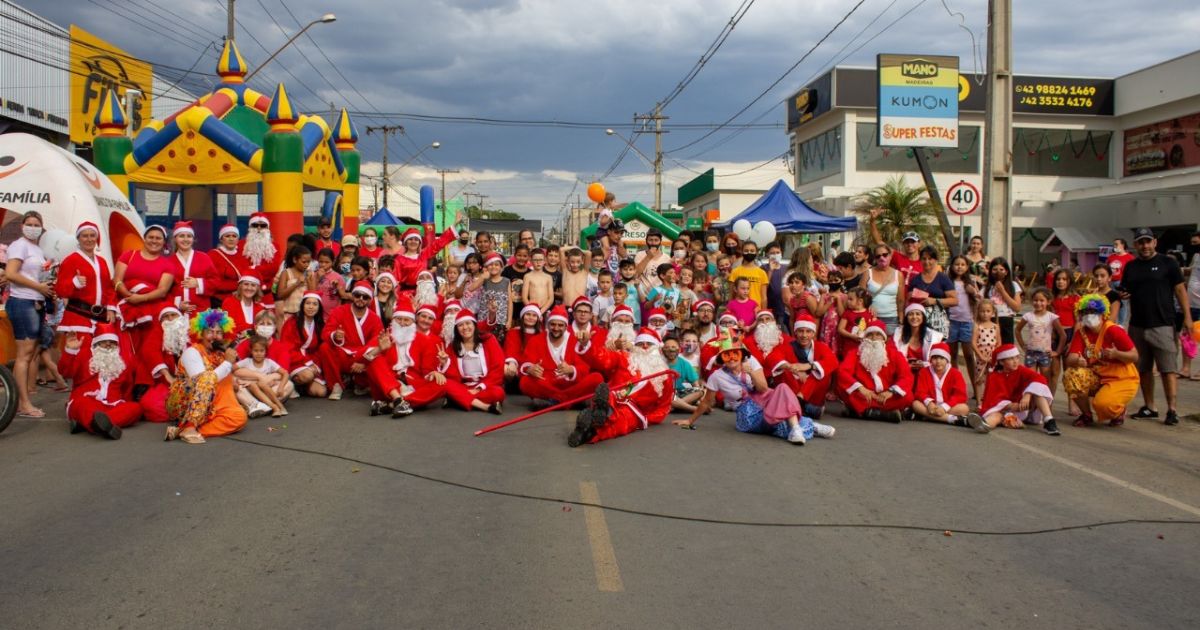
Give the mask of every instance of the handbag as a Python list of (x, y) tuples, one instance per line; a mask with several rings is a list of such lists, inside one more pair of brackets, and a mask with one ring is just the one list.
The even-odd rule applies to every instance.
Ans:
[(926, 309), (927, 313), (928, 327), (941, 333), (944, 338), (949, 335), (949, 321), (948, 314), (945, 308), (936, 304)]

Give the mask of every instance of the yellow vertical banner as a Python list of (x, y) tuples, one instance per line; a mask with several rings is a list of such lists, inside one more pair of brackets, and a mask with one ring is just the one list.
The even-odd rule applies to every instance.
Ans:
[(91, 143), (97, 132), (94, 122), (95, 112), (103, 107), (108, 89), (115, 89), (123, 104), (129, 89), (141, 91), (140, 96), (135, 95), (136, 105), (129, 124), (134, 133), (152, 118), (152, 99), (153, 77), (151, 64), (131, 57), (124, 51), (72, 24), (70, 30), (70, 140), (76, 144)]

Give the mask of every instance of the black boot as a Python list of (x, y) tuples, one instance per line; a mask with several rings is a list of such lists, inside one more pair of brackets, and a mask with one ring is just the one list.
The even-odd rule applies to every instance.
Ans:
[(93, 414), (92, 423), (92, 432), (112, 440), (119, 440), (122, 434), (120, 427), (113, 425), (109, 417), (104, 412), (97, 412)]
[(568, 437), (567, 443), (569, 447), (574, 448), (589, 441), (595, 434), (593, 422), (594, 410), (590, 408), (585, 408), (578, 413), (575, 427)]
[(612, 412), (609, 402), (610, 386), (606, 383), (601, 383), (598, 387), (593, 397), (585, 411), (591, 410), (593, 412), (591, 416), (591, 424), (596, 427), (604, 426)]

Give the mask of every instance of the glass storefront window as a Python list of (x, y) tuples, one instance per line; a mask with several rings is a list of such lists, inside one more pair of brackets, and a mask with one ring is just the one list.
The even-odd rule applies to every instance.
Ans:
[(841, 172), (842, 160), (841, 142), (842, 144), (841, 126), (839, 125), (800, 144), (800, 153), (798, 161), (799, 173), (799, 182), (803, 184), (818, 180)]
[[(857, 126), (856, 166), (859, 171), (913, 172), (919, 171), (911, 149), (900, 147), (879, 147), (878, 142), (878, 131), (877, 124), (860, 122)], [(968, 173), (978, 173), (980, 169), (980, 149), (982, 141), (982, 135), (980, 126), (959, 125), (959, 147), (953, 148), (925, 149), (931, 169), (935, 172)]]
[(1013, 151), (1013, 174), (1021, 175), (1075, 177), (1109, 177), (1109, 157), (1113, 131), (1028, 128), (1014, 128)]

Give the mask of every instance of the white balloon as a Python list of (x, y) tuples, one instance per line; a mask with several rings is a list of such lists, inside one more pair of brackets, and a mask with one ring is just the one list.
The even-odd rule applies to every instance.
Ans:
[(63, 231), (58, 229), (50, 229), (39, 239), (39, 244), (46, 258), (61, 262), (66, 256), (75, 251), (76, 247), (76, 242), (75, 238)]
[(740, 240), (744, 241), (751, 237), (752, 233), (752, 225), (748, 220), (744, 219), (736, 220), (732, 227), (735, 235), (737, 235)]
[(757, 244), (760, 248), (764, 247), (775, 239), (776, 235), (776, 230), (775, 225), (767, 221), (760, 221), (753, 226), (753, 230), (750, 239)]

